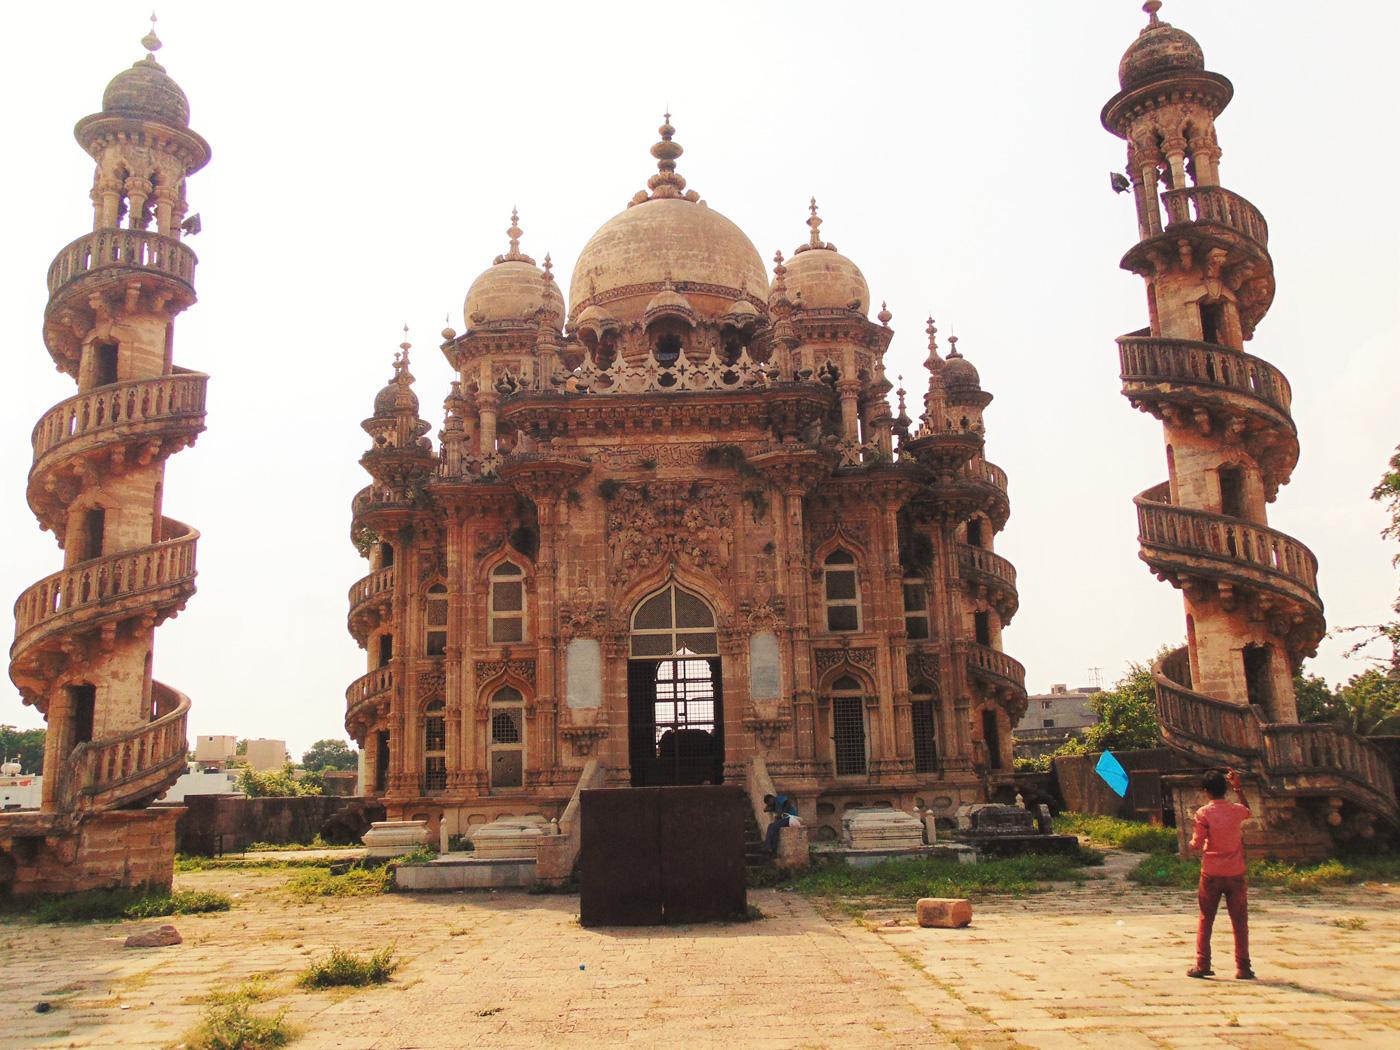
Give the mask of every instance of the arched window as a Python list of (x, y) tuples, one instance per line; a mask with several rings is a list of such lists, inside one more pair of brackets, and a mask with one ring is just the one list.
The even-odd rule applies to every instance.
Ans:
[(429, 588), (425, 606), (425, 655), (432, 657), (445, 655), (447, 643), (447, 632), (448, 610), (447, 588), (442, 583), (436, 583)]
[(682, 349), (682, 340), (677, 334), (668, 332), (663, 334), (658, 338), (655, 349), (655, 358), (662, 367), (672, 367), (677, 363)]
[(833, 745), (835, 771), (837, 776), (864, 775), (867, 769), (866, 736), (864, 703), (860, 681), (849, 675), (842, 675), (831, 684)]
[(382, 667), (386, 666), (391, 662), (393, 655), (393, 637), (392, 633), (387, 632), (380, 635), (378, 641), (378, 667)]
[(827, 630), (832, 631), (858, 631), (860, 627), (860, 604), (857, 573), (854, 556), (847, 551), (839, 548), (826, 557), (823, 569)]
[(517, 688), (503, 685), (492, 695), (489, 706), (489, 735), (488, 739), (490, 782), (492, 788), (509, 789), (522, 787), (525, 751), (524, 697)]
[(525, 599), (524, 574), (522, 569), (513, 562), (506, 561), (497, 566), (491, 573), (489, 604), (489, 636), (492, 644), (503, 644), (522, 641), (524, 637)]
[(423, 723), (423, 740), (424, 762), (423, 792), (427, 793), (445, 790), (447, 786), (446, 753), (446, 728), (445, 705), (442, 700), (435, 700), (426, 705)]
[(632, 658), (666, 658), (682, 653), (691, 656), (712, 656), (718, 653), (714, 615), (704, 601), (694, 594), (672, 585), (640, 603), (633, 614), (630, 644)]
[(926, 681), (918, 681), (911, 688), (911, 719), (916, 773), (929, 773), (937, 771), (937, 739), (935, 702), (936, 688)]

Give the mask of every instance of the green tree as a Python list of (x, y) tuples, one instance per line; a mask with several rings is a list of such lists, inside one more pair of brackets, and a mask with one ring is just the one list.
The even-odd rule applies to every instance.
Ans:
[[(1117, 682), (1114, 688), (1094, 695), (1089, 702), (1100, 720), (1085, 730), (1082, 747), (1089, 752), (1154, 748), (1161, 745), (1155, 705), (1155, 692), (1150, 664), (1132, 663), (1124, 677)], [(1083, 753), (1077, 749), (1064, 753)]]
[(315, 742), (303, 755), (302, 762), (304, 768), (309, 771), (319, 771), (330, 770), (341, 771), (356, 770), (358, 763), (358, 752), (351, 748), (341, 739), (324, 739)]
[(1324, 678), (1315, 674), (1299, 674), (1294, 677), (1294, 687), (1297, 704), (1298, 718), (1300, 722), (1331, 722), (1336, 719), (1338, 711), (1338, 696)]
[[(1350, 656), (1360, 652), (1376, 641), (1385, 641), (1390, 647), (1390, 658), (1375, 658), (1376, 662), (1387, 667), (1389, 677), (1400, 679), (1400, 595), (1391, 607), (1396, 619), (1382, 623), (1341, 628), (1341, 632), (1365, 632), (1363, 639), (1353, 645), (1346, 655)], [(1370, 498), (1384, 506), (1389, 517), (1389, 523), (1380, 531), (1383, 538), (1400, 540), (1400, 445), (1388, 461), (1388, 468), (1370, 494)], [(1392, 566), (1400, 566), (1400, 552), (1392, 557)]]
[(1400, 732), (1400, 676), (1387, 673), (1378, 668), (1372, 668), (1351, 678), (1337, 693), (1337, 716), (1332, 720), (1360, 736), (1381, 735), (1394, 735)]
[(20, 764), (22, 772), (29, 774), (38, 774), (42, 772), (43, 760), (46, 732), (43, 728), (20, 730), (12, 725), (0, 725), (0, 758), (9, 761), (15, 761)]
[(246, 767), (239, 776), (239, 787), (247, 797), (289, 797), (321, 794), (320, 787), (312, 784), (302, 784), (293, 775), (293, 769), (289, 762), (282, 770), (256, 771)]

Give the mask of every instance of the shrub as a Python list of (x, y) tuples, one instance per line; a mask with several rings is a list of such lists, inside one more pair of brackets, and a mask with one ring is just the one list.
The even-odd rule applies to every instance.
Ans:
[(322, 960), (313, 960), (297, 981), (302, 987), (321, 988), (344, 986), (356, 987), (386, 983), (401, 964), (394, 956), (393, 948), (387, 945), (367, 957), (338, 948), (332, 949), (328, 957)]
[(1177, 847), (1177, 834), (1174, 829), (1111, 817), (1077, 813), (1062, 813), (1054, 819), (1055, 830), (1060, 833), (1081, 835), (1099, 843), (1133, 852), (1153, 853), (1160, 852), (1174, 852)]
[(804, 893), (830, 897), (876, 897), (894, 902), (912, 902), (921, 897), (966, 897), (976, 894), (1005, 894), (1020, 895), (1042, 892), (1046, 882), (1083, 879), (1081, 859), (1055, 855), (1033, 855), (966, 866), (953, 861), (917, 859), (885, 861), (870, 867), (854, 867), (841, 864), (826, 864), (815, 867), (794, 881), (794, 888)]
[(201, 1024), (185, 1037), (185, 1045), (192, 1050), (273, 1050), (287, 1045), (297, 1034), (285, 1021), (285, 1009), (270, 1017), (254, 1013), (251, 1006), (262, 997), (262, 989), (251, 983), (232, 992), (212, 995)]

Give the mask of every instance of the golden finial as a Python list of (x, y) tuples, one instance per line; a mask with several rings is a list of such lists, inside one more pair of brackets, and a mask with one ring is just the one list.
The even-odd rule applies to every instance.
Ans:
[(1146, 0), (1141, 9), (1149, 15), (1149, 25), (1156, 25), (1160, 24), (1157, 12), (1159, 11), (1162, 6), (1161, 0)]
[(892, 318), (892, 313), (888, 310), (886, 302), (882, 301), (881, 309), (877, 314), (877, 318), (883, 326), (888, 327), (889, 323)]
[(153, 53), (161, 48), (162, 44), (156, 32), (157, 14), (153, 11), (150, 16), (151, 28), (149, 32), (141, 39), (141, 43), (146, 50)]
[(523, 232), (518, 224), (519, 220), (518, 209), (513, 205), (511, 217), (511, 225), (507, 232), (510, 239), (510, 245), (508, 255), (514, 257), (519, 255), (519, 241)]

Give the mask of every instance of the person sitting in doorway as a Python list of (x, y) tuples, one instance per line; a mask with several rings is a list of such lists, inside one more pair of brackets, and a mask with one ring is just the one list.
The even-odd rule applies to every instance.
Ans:
[(764, 798), (764, 811), (774, 815), (768, 826), (765, 838), (765, 849), (770, 856), (777, 856), (779, 835), (783, 827), (800, 826), (796, 805), (788, 796), (781, 794), (766, 794)]

